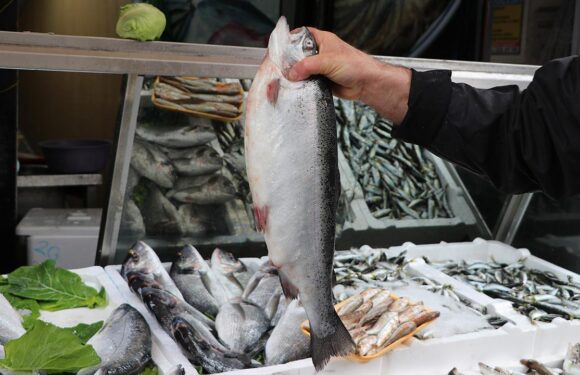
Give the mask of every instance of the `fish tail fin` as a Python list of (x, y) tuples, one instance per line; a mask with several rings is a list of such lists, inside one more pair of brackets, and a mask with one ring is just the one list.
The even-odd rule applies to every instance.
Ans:
[(334, 332), (323, 336), (318, 334), (311, 324), (311, 351), (313, 363), (317, 372), (323, 369), (326, 365), (331, 357), (347, 355), (355, 351), (356, 346), (350, 334), (334, 310), (332, 308), (332, 314), (330, 314), (330, 319), (334, 322), (329, 322), (334, 329)]

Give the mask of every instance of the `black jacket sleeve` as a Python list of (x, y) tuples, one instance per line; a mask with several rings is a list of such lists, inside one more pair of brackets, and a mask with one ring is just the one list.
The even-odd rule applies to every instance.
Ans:
[(465, 84), (451, 83), (449, 71), (412, 72), (412, 79), (408, 105), (409, 109), (404, 121), (393, 129), (393, 136), (408, 142), (420, 144), (439, 156), (480, 174), (487, 176), (496, 187), (505, 193), (520, 193), (541, 190), (550, 196), (558, 198), (580, 193), (580, 58), (576, 56), (554, 60), (537, 70), (528, 88), (520, 92), (517, 86), (503, 86), (490, 89), (477, 89)]

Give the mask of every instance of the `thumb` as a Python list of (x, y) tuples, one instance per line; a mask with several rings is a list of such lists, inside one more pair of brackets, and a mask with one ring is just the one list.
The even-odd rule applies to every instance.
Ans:
[(313, 56), (307, 57), (302, 60), (298, 62), (292, 67), (288, 73), (288, 79), (293, 81), (297, 81), (306, 79), (312, 75), (327, 75), (331, 73), (333, 69), (331, 60), (322, 55), (318, 54)]

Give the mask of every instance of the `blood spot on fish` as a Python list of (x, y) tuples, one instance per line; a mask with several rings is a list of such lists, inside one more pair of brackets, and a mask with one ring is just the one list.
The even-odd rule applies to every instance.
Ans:
[(267, 223), (268, 211), (268, 207), (266, 206), (264, 207), (254, 207), (253, 209), (254, 217), (256, 224), (256, 229), (260, 232), (264, 233), (266, 229)]
[(280, 79), (273, 79), (268, 83), (267, 88), (267, 98), (269, 102), (273, 105), (275, 105), (277, 101), (280, 84)]

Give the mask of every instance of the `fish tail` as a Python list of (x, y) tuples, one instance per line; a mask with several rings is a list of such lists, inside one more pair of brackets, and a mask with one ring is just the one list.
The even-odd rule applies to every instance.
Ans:
[(321, 335), (317, 333), (313, 326), (311, 329), (311, 350), (313, 363), (317, 372), (323, 369), (326, 365), (331, 357), (347, 355), (355, 351), (355, 344), (351, 336), (334, 310), (333, 308), (329, 313), (330, 322), (330, 326), (334, 327), (334, 331), (329, 334)]

